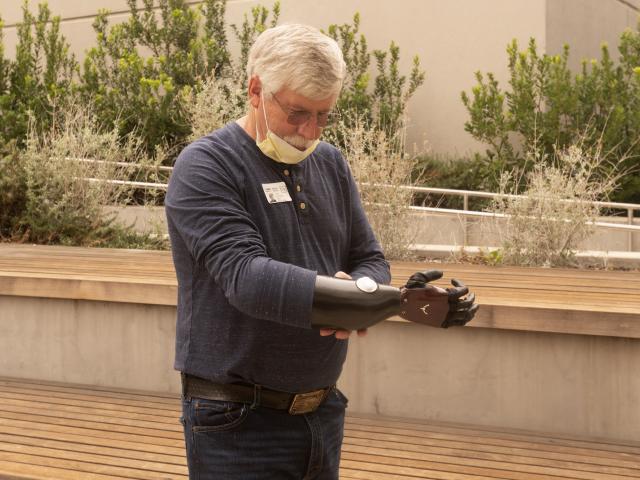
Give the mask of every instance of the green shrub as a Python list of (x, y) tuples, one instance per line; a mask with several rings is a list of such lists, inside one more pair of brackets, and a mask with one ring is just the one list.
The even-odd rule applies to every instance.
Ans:
[[(372, 55), (368, 50), (365, 35), (359, 34), (360, 17), (357, 12), (353, 18), (353, 24), (330, 25), (326, 33), (337, 42), (341, 47), (347, 68), (347, 77), (336, 107), (342, 118), (342, 123), (348, 127), (358, 128), (362, 123), (364, 127), (383, 132), (388, 140), (404, 147), (402, 137), (406, 118), (406, 110), (408, 102), (418, 88), (425, 82), (425, 72), (421, 70), (418, 56), (413, 57), (413, 66), (407, 82), (407, 76), (399, 73), (400, 48), (392, 41), (387, 51), (373, 50), (376, 61), (377, 74), (372, 85), (369, 70)], [(345, 129), (341, 128), (328, 129), (328, 133), (339, 147), (347, 146), (348, 141), (339, 134)]]
[[(106, 214), (103, 207), (126, 203), (132, 192), (129, 186), (105, 181), (129, 178), (127, 168), (114, 163), (125, 158), (141, 166), (146, 163), (139, 141), (134, 137), (120, 138), (116, 130), (106, 132), (99, 129), (94, 116), (85, 104), (71, 103), (63, 113), (57, 114), (55, 127), (43, 131), (36, 128), (34, 121), (30, 122), (26, 144), (22, 150), (12, 149), (2, 160), (3, 174), (0, 180), (0, 186), (9, 188), (0, 194), (0, 225), (2, 238), (44, 244), (141, 248), (166, 248), (168, 242), (149, 234), (138, 235), (130, 226), (115, 223), (115, 216)], [(92, 158), (102, 158), (103, 162), (85, 161)]]
[(507, 48), (509, 63), (509, 89), (501, 88), (493, 74), (476, 72), (477, 83), (470, 95), (463, 91), (462, 98), (470, 116), (464, 127), (475, 138), (488, 145), (487, 155), (507, 168), (527, 167), (525, 152), (536, 150), (551, 158), (556, 149), (565, 149), (586, 134), (586, 145), (593, 146), (600, 142), (612, 159), (627, 159), (618, 168), (635, 171), (622, 180), (621, 189), (615, 196), (616, 200), (640, 202), (640, 177), (637, 172), (640, 158), (640, 25), (638, 31), (627, 30), (620, 36), (620, 59), (617, 63), (611, 59), (607, 45), (603, 45), (601, 60), (583, 61), (581, 73), (574, 73), (568, 68), (569, 47), (565, 46), (562, 55), (539, 55), (535, 40), (531, 38), (527, 51), (519, 51), (515, 39)]
[[(242, 27), (232, 26), (241, 43), (242, 56), (238, 65), (233, 62), (229, 52), (224, 20), (226, 0), (208, 0), (193, 9), (186, 0), (161, 0), (157, 9), (153, 0), (142, 0), (143, 8), (138, 12), (138, 0), (127, 0), (131, 14), (129, 21), (108, 27), (107, 11), (101, 11), (94, 23), (98, 44), (87, 52), (82, 77), (82, 87), (85, 97), (95, 102), (101, 123), (105, 125), (117, 124), (122, 136), (135, 130), (144, 140), (148, 152), (152, 152), (157, 145), (164, 145), (175, 151), (184, 145), (191, 132), (188, 101), (202, 89), (203, 79), (231, 77), (238, 82), (242, 82), (248, 49), (256, 34), (264, 29), (269, 11), (263, 7), (254, 7), (252, 23), (245, 17)], [(280, 6), (276, 3), (273, 10), (274, 15), (273, 24), (277, 21)], [(238, 101), (236, 97), (231, 96), (230, 101)]]
[[(449, 155), (423, 154), (416, 159), (413, 176), (420, 175), (422, 179), (419, 184), (424, 187), (479, 191), (495, 191), (499, 183), (500, 173), (498, 165), (485, 156), (477, 154), (470, 157), (457, 158)], [(463, 209), (463, 198), (459, 196), (434, 194), (425, 194), (421, 193), (414, 196), (414, 203), (420, 205), (434, 207)], [(489, 202), (478, 198), (471, 197), (469, 201), (469, 207), (474, 210), (482, 210)]]
[(22, 216), (25, 211), (27, 186), (26, 181), (26, 173), (17, 148), (14, 141), (0, 147), (0, 186), (0, 239), (9, 239), (15, 237), (16, 231), (16, 224)]
[[(109, 25), (107, 11), (101, 11), (95, 20), (96, 44), (89, 49), (81, 71), (59, 29), (60, 18), (52, 16), (46, 4), (40, 4), (35, 18), (24, 4), (15, 61), (5, 60), (1, 38), (2, 26), (0, 21), (0, 133), (3, 149), (0, 153), (0, 237), (34, 242), (77, 245), (166, 247), (166, 243), (151, 236), (138, 236), (103, 213), (103, 206), (161, 201), (161, 193), (154, 196), (139, 190), (119, 189), (105, 182), (88, 183), (81, 178), (157, 181), (166, 181), (158, 171), (92, 165), (67, 159), (88, 158), (156, 166), (161, 162), (170, 165), (181, 147), (189, 141), (243, 114), (246, 109), (246, 64), (249, 49), (258, 34), (278, 21), (281, 6), (276, 1), (271, 10), (258, 5), (245, 15), (242, 24), (230, 26), (240, 48), (240, 56), (234, 60), (229, 51), (225, 22), (226, 0), (206, 0), (195, 8), (187, 0), (127, 0), (131, 15), (126, 22)], [(392, 41), (388, 51), (368, 51), (365, 37), (359, 33), (359, 14), (354, 15), (353, 25), (331, 25), (328, 33), (339, 41), (350, 73), (337, 105), (342, 114), (341, 128), (327, 129), (325, 136), (343, 147), (353, 147), (351, 132), (361, 135), (368, 164), (375, 168), (371, 155), (386, 155), (381, 165), (403, 165), (395, 170), (404, 179), (412, 164), (404, 152), (404, 129), (407, 101), (425, 80), (416, 56), (409, 76), (401, 75), (399, 67), (400, 49)], [(401, 215), (378, 214), (380, 225), (397, 222)], [(386, 199), (397, 205), (405, 193), (398, 190)], [(360, 172), (360, 178), (378, 178), (382, 168), (369, 174)], [(78, 94), (86, 116), (73, 118), (78, 112)], [(376, 63), (377, 75), (369, 74), (372, 53)]]
[[(17, 29), (17, 40), (15, 61), (4, 60), (2, 44), (0, 49), (0, 141), (7, 142), (14, 139), (22, 146), (25, 140), (30, 115), (37, 128), (45, 129), (49, 127), (55, 111), (66, 108), (65, 103), (78, 72), (78, 66), (74, 57), (69, 51), (69, 45), (60, 31), (60, 17), (52, 15), (46, 3), (39, 4), (37, 16), (30, 13), (26, 0), (23, 6), (23, 18)], [(0, 27), (0, 42), (2, 33)]]

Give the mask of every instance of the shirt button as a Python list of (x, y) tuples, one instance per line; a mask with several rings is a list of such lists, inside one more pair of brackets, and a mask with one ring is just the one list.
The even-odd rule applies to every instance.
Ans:
[(300, 205), (300, 209), (304, 210), (306, 208), (306, 204), (303, 202), (301, 202)]
[(287, 169), (285, 169), (283, 173), (284, 173), (285, 176), (289, 176), (290, 174), (289, 170)]
[(301, 192), (301, 187), (302, 186), (298, 185), (296, 187), (297, 192)]

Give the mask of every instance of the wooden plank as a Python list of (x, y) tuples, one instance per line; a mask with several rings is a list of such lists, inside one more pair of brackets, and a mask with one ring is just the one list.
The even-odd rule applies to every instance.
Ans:
[(123, 477), (110, 475), (104, 475), (52, 467), (35, 465), (20, 462), (15, 459), (11, 461), (6, 461), (0, 460), (0, 472), (2, 480), (49, 480), (53, 479), (60, 480), (127, 480), (127, 477)]
[(26, 379), (21, 379), (13, 377), (0, 376), (0, 386), (6, 385), (25, 386), (29, 388), (40, 389), (44, 391), (51, 391), (66, 392), (74, 394), (94, 394), (104, 397), (128, 399), (137, 399), (142, 401), (155, 403), (162, 402), (168, 405), (180, 405), (179, 397), (175, 393), (152, 392), (147, 392), (143, 390), (125, 389), (103, 386), (79, 384), (72, 384), (48, 380)]
[[(481, 265), (411, 262), (392, 262), (392, 284), (400, 286), (415, 271), (437, 268), (445, 271), (447, 278), (460, 277), (473, 289), (482, 308), (471, 326), (491, 328), (640, 338), (640, 273), (634, 272), (514, 267), (492, 267)], [(5, 295), (106, 301), (175, 306), (177, 297), (177, 285), (170, 252), (0, 244), (0, 295)], [(436, 285), (447, 286), (447, 281), (437, 281)]]
[[(64, 480), (119, 478), (165, 478), (186, 479), (187, 474), (181, 426), (173, 424), (180, 412), (180, 405), (175, 396), (149, 393), (149, 399), (161, 399), (156, 420), (150, 420), (142, 408), (147, 402), (144, 392), (79, 385), (65, 385), (58, 382), (25, 381), (0, 379), (0, 401), (0, 477), (30, 479), (58, 478)], [(526, 432), (464, 425), (436, 424), (400, 419), (349, 415), (346, 419), (340, 478), (377, 480), (410, 479), (468, 480), (481, 479), (539, 480), (543, 479), (618, 480), (640, 477), (640, 443), (628, 442), (617, 444), (609, 442), (569, 438), (565, 439)]]
[(11, 425), (20, 425), (27, 426), (34, 425), (33, 429), (42, 423), (51, 426), (65, 427), (61, 431), (69, 431), (67, 427), (83, 429), (87, 435), (126, 440), (128, 435), (133, 435), (137, 442), (138, 441), (167, 446), (178, 447), (182, 445), (184, 440), (183, 435), (176, 432), (149, 429), (138, 426), (125, 426), (114, 424), (107, 424), (61, 417), (57, 416), (25, 414), (0, 410), (0, 424), (3, 423), (1, 419), (9, 420)]
[(167, 463), (170, 457), (160, 457), (150, 460), (135, 458), (124, 456), (117, 450), (95, 449), (87, 448), (77, 444), (69, 444), (52, 440), (42, 440), (37, 445), (27, 437), (18, 436), (12, 439), (0, 435), (0, 452), (41, 457), (49, 457), (64, 461), (88, 463), (99, 465), (104, 468), (100, 473), (107, 471), (117, 475), (124, 475), (126, 471), (116, 471), (115, 468), (121, 468), (144, 472), (151, 478), (168, 478), (167, 475), (178, 476), (189, 476), (186, 464)]
[(59, 458), (55, 456), (63, 452), (53, 451), (48, 452), (53, 456), (22, 453), (16, 453), (3, 450), (4, 446), (0, 444), (0, 461), (22, 463), (33, 466), (38, 466), (50, 468), (68, 470), (90, 474), (99, 474), (114, 477), (132, 479), (138, 479), (142, 478), (150, 480), (183, 480), (189, 477), (185, 475), (157, 472), (99, 464), (95, 463)]
[[(474, 478), (496, 478), (512, 480), (541, 480), (553, 478), (559, 479), (604, 480), (629, 480), (625, 477), (585, 472), (579, 472), (567, 469), (546, 468), (534, 466), (528, 468), (529, 471), (512, 471), (509, 464), (494, 464), (491, 469), (480, 465), (464, 465), (456, 459), (454, 463), (449, 463), (426, 460), (392, 456), (394, 452), (393, 450), (384, 455), (384, 450), (379, 450), (368, 453), (355, 453), (343, 450), (342, 460), (361, 462), (375, 465), (383, 471), (393, 472), (396, 468), (409, 474), (409, 468), (416, 469), (434, 476), (436, 472), (444, 478), (448, 478), (451, 474), (470, 476)], [(526, 466), (520, 466), (525, 470)]]
[[(128, 440), (118, 440), (86, 435), (86, 430), (68, 428), (64, 431), (48, 430), (46, 425), (38, 425), (38, 428), (28, 429), (23, 425), (13, 426), (0, 423), (0, 434), (14, 436), (13, 438), (23, 437), (33, 439), (37, 446), (43, 441), (51, 440), (71, 445), (76, 449), (89, 449), (98, 452), (118, 452), (124, 458), (132, 458), (145, 459), (151, 461), (158, 458), (169, 459), (170, 463), (186, 464), (185, 453), (183, 444), (179, 447), (170, 447), (139, 442), (132, 437), (126, 437)], [(105, 448), (101, 450), (97, 450), (101, 447)]]
[(485, 472), (496, 470), (508, 472), (500, 475), (494, 472), (495, 476), (517, 480), (523, 477), (523, 474), (560, 476), (572, 474), (575, 478), (591, 479), (596, 478), (606, 478), (606, 474), (612, 478), (627, 477), (640, 478), (640, 470), (633, 468), (614, 467), (607, 465), (596, 465), (583, 462), (589, 460), (588, 457), (575, 458), (567, 457), (560, 460), (550, 460), (539, 456), (535, 456), (535, 452), (529, 452), (527, 456), (521, 455), (488, 453), (465, 449), (445, 448), (410, 448), (415, 446), (410, 443), (394, 443), (371, 440), (352, 441), (352, 439), (345, 439), (342, 452), (346, 452), (394, 458), (396, 463), (411, 460), (441, 464), (453, 464), (470, 468), (483, 468)]
[(591, 462), (591, 466), (587, 470), (600, 470), (600, 467), (611, 465), (614, 469), (638, 471), (638, 459), (626, 463), (612, 461), (608, 464), (600, 461), (605, 464), (598, 466), (597, 460), (592, 460), (587, 457), (568, 453), (556, 454), (530, 448), (525, 444), (521, 445), (505, 446), (478, 443), (461, 436), (447, 439), (407, 437), (401, 434), (369, 432), (364, 432), (345, 429), (345, 445), (364, 446), (371, 445), (372, 437), (377, 442), (375, 446), (380, 447), (381, 444), (394, 445), (396, 449), (426, 454), (441, 455), (448, 457), (459, 457), (473, 459), (478, 462), (485, 461), (496, 461), (500, 458), (503, 463), (508, 462), (512, 464), (530, 464), (548, 466), (555, 465), (554, 461), (580, 463)]
[(609, 440), (591, 437), (583, 438), (567, 435), (540, 432), (534, 433), (530, 431), (508, 428), (490, 427), (479, 425), (471, 426), (467, 424), (458, 424), (450, 422), (445, 423), (397, 417), (382, 417), (378, 415), (364, 414), (350, 414), (346, 421), (347, 425), (355, 424), (360, 425), (374, 425), (380, 427), (402, 428), (413, 431), (440, 432), (482, 438), (490, 437), (499, 439), (539, 443), (552, 446), (559, 444), (581, 448), (609, 451), (632, 455), (635, 458), (640, 458), (640, 441), (635, 441), (626, 440), (613, 443)]

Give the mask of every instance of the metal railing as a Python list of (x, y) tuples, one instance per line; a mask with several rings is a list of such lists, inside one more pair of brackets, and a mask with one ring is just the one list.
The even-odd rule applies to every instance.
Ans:
[[(414, 186), (397, 186), (386, 184), (378, 184), (373, 186), (404, 189), (414, 192), (462, 197), (463, 203), (463, 210), (458, 209), (420, 206), (410, 206), (410, 210), (444, 215), (455, 215), (461, 218), (463, 222), (463, 245), (467, 246), (468, 234), (468, 227), (466, 219), (470, 217), (480, 217), (505, 218), (509, 215), (469, 210), (469, 198), (486, 198), (490, 199), (503, 198), (528, 198), (524, 195), (504, 194), (489, 192)], [(633, 233), (640, 233), (640, 225), (634, 225), (634, 211), (640, 211), (640, 204), (636, 204), (616, 202), (591, 201), (586, 203), (602, 208), (616, 209), (626, 211), (626, 224), (595, 221), (586, 224), (599, 228), (627, 231), (627, 251), (633, 251)], [(86, 181), (97, 182), (105, 182), (145, 189), (167, 190), (168, 184), (161, 183), (87, 178)], [(141, 168), (171, 173), (174, 167), (162, 166), (139, 165), (123, 162), (110, 162), (88, 159), (66, 158), (83, 162), (109, 163), (128, 168)], [(366, 183), (360, 183), (364, 187), (373, 185)], [(568, 202), (575, 202), (575, 200), (562, 200)], [(613, 216), (611, 218), (621, 218)]]
[[(469, 198), (487, 198), (491, 199), (504, 198), (528, 198), (524, 195), (504, 194), (489, 192), (424, 187), (410, 186), (402, 186), (401, 188), (416, 192), (445, 195), (458, 196), (463, 198), (463, 210), (455, 210), (456, 214), (463, 216), (486, 216), (487, 212), (475, 212), (469, 210)], [(633, 235), (635, 231), (640, 231), (640, 226), (634, 225), (634, 211), (640, 211), (640, 204), (614, 202), (592, 201), (589, 204), (602, 208), (616, 209), (626, 211), (626, 224), (620, 224), (605, 222), (587, 222), (597, 227), (623, 230), (627, 230), (627, 251), (633, 251)], [(465, 221), (464, 230), (464, 245), (467, 245), (467, 227)], [(439, 210), (446, 210), (450, 213), (454, 213), (454, 209), (437, 209), (439, 214)], [(430, 207), (411, 207), (413, 208), (427, 209)], [(496, 217), (500, 215), (489, 213), (488, 215)], [(575, 200), (562, 200), (566, 202), (575, 202)]]

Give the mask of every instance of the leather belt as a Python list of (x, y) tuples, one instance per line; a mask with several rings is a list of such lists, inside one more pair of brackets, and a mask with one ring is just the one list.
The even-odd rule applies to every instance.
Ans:
[(251, 404), (252, 409), (259, 406), (281, 410), (287, 410), (289, 414), (296, 415), (314, 412), (320, 406), (334, 386), (303, 393), (289, 393), (265, 388), (258, 385), (230, 384), (218, 384), (204, 379), (182, 373), (182, 392), (185, 397), (193, 397), (213, 400), (234, 402)]

